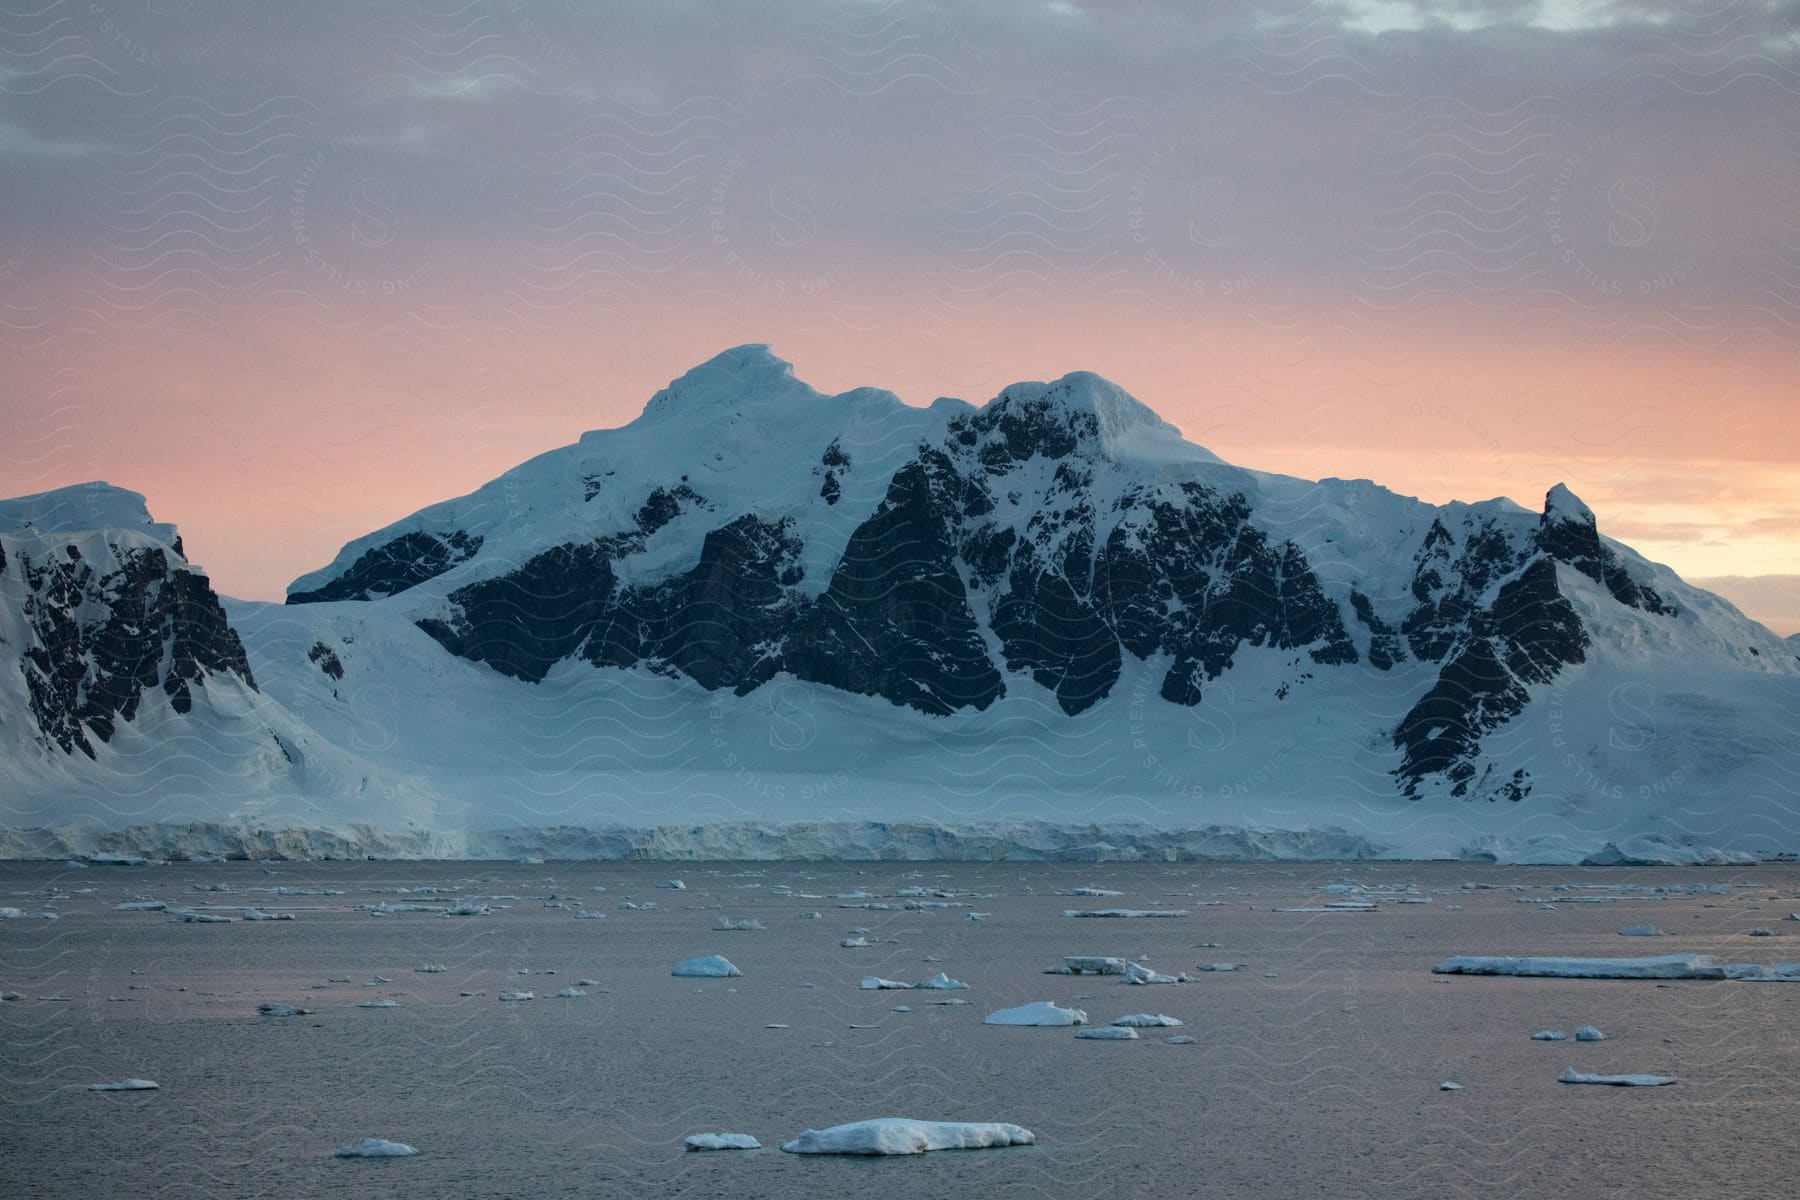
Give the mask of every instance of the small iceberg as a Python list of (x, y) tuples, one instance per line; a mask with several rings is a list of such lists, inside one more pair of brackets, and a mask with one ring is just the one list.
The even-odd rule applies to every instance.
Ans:
[(1088, 1024), (1088, 1016), (1084, 1010), (1060, 1007), (1048, 1001), (1041, 1001), (991, 1012), (984, 1020), (983, 1024), (1015, 1026), (1067, 1026)]
[[(490, 910), (487, 905), (474, 903), (466, 903), (453, 906), (443, 911), (443, 915), (461, 917), (488, 915)], [(415, 911), (430, 911), (426, 908), (420, 908)]]
[(1089, 1040), (1137, 1040), (1139, 1036), (1134, 1028), (1115, 1026), (1106, 1026), (1079, 1029), (1075, 1034), (1075, 1038)]
[(1165, 1043), (1173, 1045), (1186, 1045), (1195, 1044), (1197, 1039), (1189, 1035), (1173, 1035), (1165, 1038)]
[(440, 964), (426, 963), (414, 968), (416, 973), (445, 973), (446, 967)]
[(1065, 955), (1061, 965), (1048, 968), (1042, 973), (1064, 975), (1126, 975), (1129, 965), (1122, 959), (1115, 957), (1072, 955)]
[(168, 906), (165, 901), (152, 899), (143, 899), (123, 902), (115, 906), (115, 911), (164, 911)]
[(272, 913), (253, 907), (242, 909), (242, 920), (247, 921), (290, 921), (295, 919), (292, 913), (284, 912)]
[(1535, 1032), (1531, 1035), (1531, 1040), (1544, 1041), (1567, 1041), (1567, 1035), (1557, 1030), (1542, 1030)]
[(312, 1014), (313, 1010), (287, 1003), (279, 1002), (260, 1002), (257, 1007), (259, 1014), (271, 1017), (289, 1017)]
[(662, 882), (657, 887), (667, 890), (686, 890), (687, 886), (682, 880), (677, 879), (673, 879)]
[(702, 1133), (685, 1137), (684, 1143), (689, 1151), (746, 1150), (762, 1149), (761, 1143), (755, 1138), (747, 1134), (729, 1133)]
[(399, 1006), (397, 1001), (390, 999), (374, 999), (358, 1003), (355, 1007), (364, 1008), (394, 1008)]
[(1726, 970), (1711, 956), (1695, 954), (1670, 955), (1629, 958), (1458, 956), (1450, 958), (1432, 968), (1433, 973), (1598, 979), (1672, 980), (1677, 979), (1724, 979)]
[(335, 1158), (381, 1158), (414, 1156), (418, 1153), (412, 1146), (402, 1143), (371, 1137), (351, 1145), (342, 1147), (335, 1152)]
[(738, 920), (734, 920), (730, 918), (722, 918), (714, 929), (718, 931), (763, 931), (766, 927), (757, 919), (753, 918)]
[(909, 983), (885, 979), (877, 976), (870, 976), (862, 979), (859, 986), (863, 990), (909, 990), (914, 986)]
[(89, 1084), (87, 1090), (107, 1092), (116, 1091), (130, 1091), (159, 1090), (160, 1086), (157, 1082), (139, 1078), (125, 1078), (117, 1081)]
[(1656, 937), (1663, 936), (1663, 931), (1653, 924), (1626, 926), (1619, 928), (1617, 932), (1619, 936), (1632, 937)]
[(933, 1151), (981, 1149), (1035, 1144), (1035, 1135), (1030, 1131), (1009, 1123), (926, 1122), (902, 1118), (881, 1118), (834, 1126), (821, 1130), (808, 1129), (798, 1137), (782, 1144), (782, 1151), (797, 1154), (910, 1155)]
[(1187, 982), (1186, 976), (1173, 976), (1157, 972), (1150, 968), (1137, 963), (1128, 964), (1125, 982), (1132, 985), (1174, 984)]
[(1123, 1016), (1110, 1023), (1114, 1026), (1132, 1028), (1171, 1027), (1180, 1027), (1184, 1025), (1182, 1021), (1166, 1014), (1139, 1013)]
[(1153, 910), (1133, 909), (1110, 909), (1088, 910), (1069, 909), (1062, 912), (1065, 918), (1106, 919), (1149, 918), (1169, 918), (1184, 917), (1188, 915), (1188, 910), (1182, 909)]
[(1568, 1084), (1590, 1084), (1635, 1087), (1650, 1087), (1672, 1085), (1678, 1081), (1672, 1077), (1646, 1074), (1590, 1074), (1578, 1072), (1569, 1066), (1559, 1078), (1560, 1082)]
[(588, 994), (578, 987), (570, 986), (562, 989), (556, 993), (556, 998), (583, 998)]
[(534, 992), (513, 990), (515, 991), (503, 991), (498, 998), (500, 1002), (523, 1002), (535, 1000)]
[(1439, 1091), (1459, 1091), (1464, 1090), (1463, 1085), (1453, 1081), (1444, 1081), (1439, 1084)]
[(710, 955), (685, 960), (676, 964), (672, 971), (672, 976), (690, 978), (711, 978), (742, 977), (742, 972), (722, 955)]
[(953, 979), (942, 971), (930, 978), (917, 984), (916, 988), (934, 990), (969, 990), (969, 985), (965, 982)]
[(172, 921), (179, 923), (228, 923), (233, 919), (218, 913), (197, 912), (190, 910), (170, 910), (172, 914)]
[(1607, 1040), (1606, 1035), (1596, 1027), (1589, 1025), (1580, 1027), (1575, 1030), (1575, 1040), (1579, 1042), (1595, 1042)]

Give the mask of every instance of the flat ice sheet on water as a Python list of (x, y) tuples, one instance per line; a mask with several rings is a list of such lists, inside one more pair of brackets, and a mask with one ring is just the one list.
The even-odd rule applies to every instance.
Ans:
[(1059, 1026), (1084, 1025), (1088, 1023), (1087, 1013), (1081, 1009), (1060, 1007), (1047, 1000), (991, 1012), (984, 1020), (983, 1024), (1018, 1026)]
[(160, 1085), (154, 1081), (138, 1078), (126, 1078), (116, 1081), (91, 1084), (86, 1089), (92, 1091), (128, 1091), (159, 1090)]
[(1726, 971), (1710, 956), (1695, 954), (1673, 954), (1660, 956), (1616, 958), (1467, 956), (1452, 957), (1432, 968), (1434, 973), (1600, 979), (1723, 979)]
[(344, 1158), (381, 1158), (415, 1156), (417, 1152), (412, 1146), (402, 1143), (371, 1137), (351, 1145), (345, 1146), (335, 1152), (335, 1157)]
[(711, 955), (688, 959), (678, 963), (671, 971), (674, 977), (710, 978), (741, 977), (743, 973), (722, 955)]
[(685, 1137), (684, 1143), (689, 1151), (746, 1150), (762, 1149), (761, 1143), (754, 1137), (746, 1134), (730, 1133), (701, 1133)]
[(940, 1150), (969, 1150), (1035, 1144), (1035, 1135), (1030, 1131), (1009, 1123), (929, 1122), (902, 1118), (880, 1118), (838, 1125), (821, 1130), (808, 1130), (781, 1146), (782, 1151), (798, 1154), (909, 1155)]
[(1645, 1074), (1593, 1074), (1577, 1072), (1573, 1067), (1568, 1067), (1559, 1078), (1560, 1082), (1567, 1084), (1590, 1084), (1635, 1087), (1650, 1087), (1672, 1085), (1678, 1081), (1673, 1077)]

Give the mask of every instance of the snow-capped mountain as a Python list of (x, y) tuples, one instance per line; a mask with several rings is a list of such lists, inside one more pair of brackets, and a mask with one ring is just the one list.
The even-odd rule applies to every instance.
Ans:
[[(896, 822), (931, 822), (970, 853), (1192, 851), (1167, 839), (1204, 829), (1217, 847), (1291, 830), (1258, 849), (1312, 853), (1487, 854), (1574, 859), (1616, 841), (1675, 857), (1713, 847), (1758, 853), (1800, 850), (1793, 780), (1800, 776), (1800, 668), (1792, 647), (1721, 600), (1600, 534), (1595, 514), (1560, 484), (1536, 513), (1504, 500), (1433, 506), (1358, 480), (1302, 481), (1224, 464), (1112, 384), (1088, 373), (1010, 387), (982, 407), (947, 399), (917, 409), (878, 389), (821, 395), (761, 346), (744, 346), (699, 365), (655, 395), (637, 420), (535, 458), (482, 487), (350, 543), (331, 564), (294, 582), (285, 606), (226, 602), (249, 663), (207, 660), (200, 668), (263, 696), (308, 744), (342, 756), (326, 785), (277, 770), (260, 791), (268, 815), (340, 828), (352, 822), (431, 833), (556, 826), (561, 850), (603, 852), (569, 829), (725, 824), (792, 851), (893, 853)], [(825, 822), (840, 842), (793, 841)], [(67, 752), (38, 729), (40, 757)], [(344, 788), (346, 774), (387, 782)]]

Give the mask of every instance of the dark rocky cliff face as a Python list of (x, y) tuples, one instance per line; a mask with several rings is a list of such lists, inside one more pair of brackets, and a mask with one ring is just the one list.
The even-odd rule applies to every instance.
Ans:
[(396, 594), (440, 575), (479, 552), (484, 539), (459, 531), (443, 533), (411, 532), (364, 552), (341, 574), (319, 588), (289, 592), (286, 603), (297, 604), (342, 600), (363, 600)]
[(43, 744), (95, 756), (95, 742), (110, 742), (120, 723), (132, 721), (148, 703), (167, 702), (176, 713), (189, 713), (209, 674), (230, 674), (255, 687), (243, 646), (205, 576), (188, 568), (171, 548), (116, 547), (117, 567), (101, 572), (84, 559), (76, 544), (38, 543), (36, 559), (16, 545), (0, 553), (0, 571), (8, 572), (8, 591), (15, 590), (27, 635), (25, 645), (17, 649), (17, 667), (26, 681), (30, 712)]

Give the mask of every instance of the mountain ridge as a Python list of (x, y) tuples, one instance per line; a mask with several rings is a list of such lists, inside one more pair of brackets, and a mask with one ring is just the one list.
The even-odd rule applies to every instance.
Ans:
[[(1537, 513), (1505, 500), (1431, 505), (1360, 480), (1308, 481), (1233, 467), (1198, 447), (1125, 391), (1088, 372), (1008, 387), (984, 406), (944, 399), (921, 409), (873, 387), (824, 396), (761, 345), (728, 349), (661, 388), (636, 420), (537, 456), (470, 494), (441, 502), (347, 544), (331, 563), (296, 580), (284, 606), (226, 602), (265, 691), (243, 737), (281, 746), (263, 810), (334, 818), (363, 789), (425, 829), (695, 818), (860, 819), (873, 810), (953, 822), (1001, 812), (1023, 819), (1332, 827), (1397, 852), (1441, 854), (1535, 839), (1598, 850), (1600, 834), (1737, 841), (1800, 850), (1784, 822), (1797, 668), (1791, 647), (1734, 609), (1604, 535), (1591, 509), (1558, 483)], [(798, 703), (811, 740), (782, 732)], [(579, 713), (567, 746), (544, 740)]]

